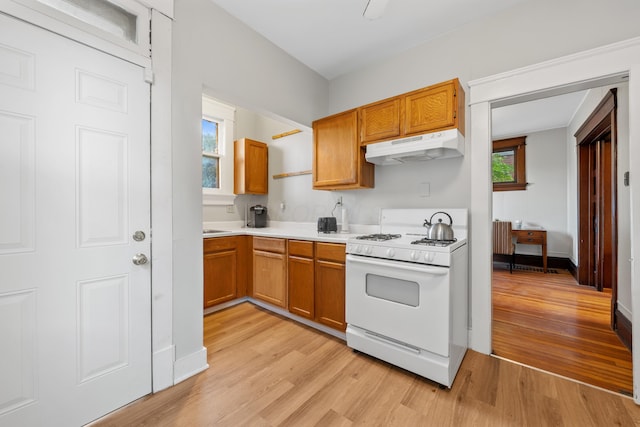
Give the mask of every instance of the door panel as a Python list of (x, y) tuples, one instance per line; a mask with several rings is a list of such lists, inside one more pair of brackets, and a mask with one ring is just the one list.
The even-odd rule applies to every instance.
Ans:
[(137, 229), (150, 236), (149, 171), (149, 85), (144, 82), (142, 68), (12, 18), (0, 14), (0, 204), (0, 272), (0, 339), (3, 344), (3, 356), (0, 362), (0, 425), (83, 425), (151, 391), (150, 265), (134, 265), (131, 258), (138, 253), (150, 255), (150, 239), (137, 242), (130, 237)]

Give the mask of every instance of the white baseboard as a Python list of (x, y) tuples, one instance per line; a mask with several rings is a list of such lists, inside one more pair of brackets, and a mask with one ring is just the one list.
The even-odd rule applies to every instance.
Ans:
[(175, 346), (171, 345), (153, 353), (153, 373), (152, 388), (154, 393), (170, 387), (174, 384), (174, 370)]
[(180, 359), (176, 360), (174, 364), (174, 384), (178, 384), (186, 379), (199, 373), (207, 369), (209, 366), (207, 362), (207, 351), (206, 347), (202, 347), (200, 350)]

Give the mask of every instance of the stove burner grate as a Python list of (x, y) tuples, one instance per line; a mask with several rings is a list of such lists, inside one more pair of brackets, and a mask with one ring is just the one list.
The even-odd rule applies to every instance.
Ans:
[(424, 238), (423, 239), (412, 241), (411, 244), (421, 245), (432, 246), (445, 247), (450, 245), (456, 242), (457, 240), (458, 239), (448, 240), (440, 240)]
[(371, 234), (367, 235), (358, 236), (355, 238), (361, 240), (378, 241), (385, 241), (399, 238), (402, 236), (399, 234)]

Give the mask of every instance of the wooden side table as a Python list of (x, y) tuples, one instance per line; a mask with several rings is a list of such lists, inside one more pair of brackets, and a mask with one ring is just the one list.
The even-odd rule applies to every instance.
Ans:
[(544, 273), (547, 273), (547, 234), (546, 230), (538, 229), (513, 229), (512, 234), (515, 238), (517, 244), (541, 245), (542, 249), (543, 265), (543, 269)]

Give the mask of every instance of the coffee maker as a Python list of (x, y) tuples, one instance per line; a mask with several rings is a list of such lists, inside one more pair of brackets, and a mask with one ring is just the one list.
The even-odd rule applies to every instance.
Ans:
[(267, 207), (260, 205), (250, 206), (249, 212), (249, 216), (247, 222), (247, 227), (254, 228), (262, 228), (266, 227), (267, 223)]

